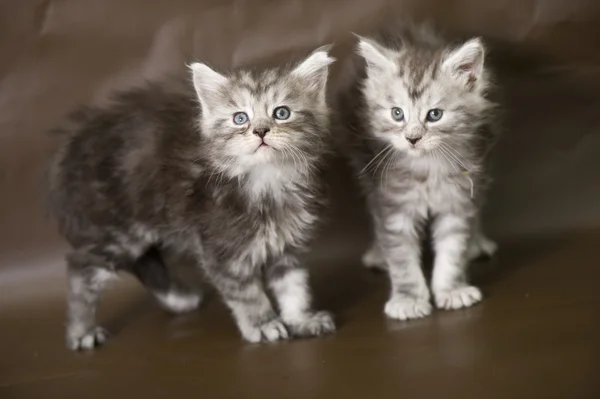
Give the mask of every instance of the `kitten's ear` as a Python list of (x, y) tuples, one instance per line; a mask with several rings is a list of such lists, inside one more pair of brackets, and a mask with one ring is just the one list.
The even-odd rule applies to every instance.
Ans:
[(444, 59), (443, 66), (449, 74), (457, 79), (462, 83), (466, 85), (470, 84), (478, 80), (482, 76), (485, 54), (485, 50), (482, 41), (478, 37), (467, 41), (463, 45), (449, 53)]
[(304, 80), (307, 84), (308, 88), (316, 90), (323, 94), (325, 90), (328, 74), (328, 66), (336, 60), (329, 55), (332, 45), (327, 45), (318, 48), (312, 52), (309, 56), (292, 70), (291, 75), (295, 76)]
[(210, 99), (229, 81), (226, 77), (220, 74), (205, 64), (201, 63), (192, 63), (189, 67), (191, 70), (193, 79), (193, 83), (198, 97), (201, 103), (204, 112), (208, 112), (210, 107), (209, 108)]
[(396, 66), (390, 55), (391, 52), (371, 39), (365, 38), (355, 34), (359, 40), (357, 46), (357, 53), (365, 59), (368, 68), (378, 72), (395, 70)]

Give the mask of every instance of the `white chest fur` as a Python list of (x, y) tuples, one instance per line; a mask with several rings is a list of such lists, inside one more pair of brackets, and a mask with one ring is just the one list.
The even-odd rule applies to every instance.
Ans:
[(250, 200), (256, 203), (260, 206), (261, 202), (269, 202), (263, 208), (268, 214), (257, 230), (255, 238), (249, 245), (243, 255), (253, 264), (261, 264), (269, 257), (277, 257), (285, 252), (286, 247), (302, 247), (317, 219), (317, 215), (309, 211), (309, 205), (313, 199), (312, 194), (299, 184), (299, 179), (303, 178), (297, 171), (283, 168), (274, 168), (270, 166), (255, 171), (249, 175), (244, 187)]

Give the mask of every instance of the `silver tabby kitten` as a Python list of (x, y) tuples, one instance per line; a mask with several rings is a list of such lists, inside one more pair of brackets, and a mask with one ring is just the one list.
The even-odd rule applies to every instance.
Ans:
[(483, 299), (480, 290), (467, 282), (466, 267), (469, 260), (484, 254), (491, 255), (497, 246), (485, 237), (480, 228), (478, 214), (486, 182), (485, 158), (494, 140), (492, 121), (493, 104), (487, 97), (490, 84), (484, 64), (484, 45), (477, 38), (455, 45), (444, 42), (424, 29), (409, 28), (399, 34), (385, 37), (383, 43), (360, 37), (357, 51), (359, 55), (352, 61), (350, 85), (344, 92), (342, 102), (348, 113), (344, 118), (347, 129), (346, 145), (367, 197), (368, 206), (374, 222), (375, 240), (362, 259), (366, 266), (384, 268), (389, 271), (392, 287), (391, 296), (384, 309), (389, 318), (403, 320), (424, 317), (432, 312), (429, 289), (421, 267), (421, 240), (430, 222), (435, 258), (431, 286), (435, 304), (442, 309), (454, 309), (471, 306)]
[[(108, 106), (78, 112), (64, 131), (65, 141), (51, 162), (48, 173), (49, 202), (62, 233), (73, 247), (68, 256), (68, 307), (67, 346), (73, 349), (92, 348), (106, 340), (106, 331), (96, 324), (95, 315), (98, 299), (107, 282), (122, 270), (131, 272), (139, 278), (164, 306), (175, 312), (192, 310), (200, 304), (202, 294), (184, 289), (163, 262), (161, 254), (165, 249), (191, 254), (231, 310), (243, 337), (249, 342), (274, 341), (299, 336), (316, 336), (334, 331), (334, 321), (329, 313), (312, 311), (307, 271), (299, 263), (298, 256), (305, 250), (317, 223), (323, 202), (318, 166), (326, 150), (329, 131), (329, 112), (325, 97), (328, 67), (333, 61), (326, 48), (320, 48), (296, 66), (255, 72), (240, 71), (226, 77), (201, 63), (192, 64), (193, 84), (188, 85), (188, 92), (178, 93), (171, 85), (149, 84), (143, 88), (118, 94)], [(269, 299), (268, 290), (276, 302), (277, 312)]]

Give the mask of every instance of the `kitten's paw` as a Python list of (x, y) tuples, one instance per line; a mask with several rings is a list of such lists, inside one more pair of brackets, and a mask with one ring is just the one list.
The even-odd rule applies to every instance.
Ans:
[(96, 326), (84, 332), (76, 331), (78, 332), (72, 331), (68, 332), (67, 337), (67, 347), (70, 349), (75, 351), (80, 350), (90, 350), (103, 344), (106, 342), (109, 336), (108, 332), (103, 327)]
[(497, 251), (498, 245), (493, 241), (484, 236), (478, 236), (471, 241), (467, 250), (467, 257), (469, 261), (473, 261), (480, 258), (484, 257), (489, 258), (493, 257)]
[(336, 327), (333, 316), (329, 312), (323, 311), (308, 315), (304, 321), (287, 324), (294, 336), (303, 338), (320, 336), (330, 334), (336, 331)]
[(272, 342), (289, 339), (289, 334), (285, 325), (280, 319), (277, 318), (260, 325), (242, 329), (243, 338), (252, 343), (267, 342)]
[(484, 298), (481, 292), (477, 287), (471, 286), (466, 286), (447, 291), (441, 289), (434, 293), (436, 304), (439, 309), (451, 310), (469, 307), (481, 301)]
[(390, 318), (398, 320), (405, 320), (422, 318), (432, 314), (432, 306), (429, 300), (421, 299), (416, 299), (403, 296), (393, 296), (386, 304), (384, 310), (385, 314)]
[(373, 245), (362, 255), (362, 262), (365, 267), (369, 269), (379, 270), (383, 270), (383, 271), (387, 270), (387, 265), (381, 252), (381, 251), (377, 245)]
[(202, 297), (199, 293), (180, 292), (175, 290), (171, 290), (165, 294), (156, 294), (156, 297), (161, 305), (168, 310), (174, 313), (185, 313), (197, 309), (201, 303)]

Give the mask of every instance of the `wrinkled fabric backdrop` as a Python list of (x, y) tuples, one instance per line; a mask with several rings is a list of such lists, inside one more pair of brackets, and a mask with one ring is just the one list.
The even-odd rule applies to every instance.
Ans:
[[(335, 57), (346, 57), (353, 40), (349, 31), (367, 35), (380, 25), (382, 17), (392, 14), (430, 19), (445, 28), (463, 34), (481, 35), (491, 43), (490, 61), (496, 70), (506, 106), (505, 133), (495, 152), (494, 183), (485, 212), (485, 225), (492, 236), (498, 238), (591, 228), (600, 225), (600, 125), (597, 118), (600, 110), (600, 72), (600, 3), (593, 0), (504, 0), (490, 1), (468, 0), (369, 1), (355, 0), (253, 0), (146, 1), (142, 0), (0, 1), (0, 283), (17, 268), (21, 274), (29, 263), (42, 264), (45, 256), (56, 253), (62, 242), (56, 236), (53, 223), (44, 217), (38, 185), (39, 174), (54, 144), (47, 134), (75, 105), (98, 102), (113, 90), (174, 73), (186, 74), (185, 64), (191, 60), (201, 60), (222, 69), (254, 65), (268, 65), (298, 57), (323, 43), (336, 43)], [(347, 185), (337, 192), (335, 207), (347, 210), (345, 220), (363, 212), (362, 207), (349, 204), (354, 189)], [(335, 68), (331, 87), (335, 90)]]

